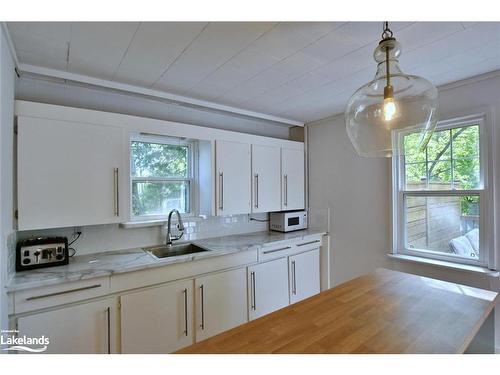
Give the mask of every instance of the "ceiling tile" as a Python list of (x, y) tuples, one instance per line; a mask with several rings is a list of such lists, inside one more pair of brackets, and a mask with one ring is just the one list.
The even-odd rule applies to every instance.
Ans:
[(70, 40), (71, 32), (71, 22), (8, 22), (8, 29), (11, 34), (30, 34), (40, 38), (62, 43), (66, 43)]
[(72, 26), (71, 46), (69, 60), (69, 71), (76, 73), (89, 75), (94, 77), (106, 79), (112, 79), (115, 71), (119, 65), (139, 25), (137, 22), (74, 22)]
[(401, 67), (406, 73), (410, 73), (417, 68), (431, 63), (435, 61), (439, 61), (449, 56), (477, 47), (484, 46), (487, 42), (500, 39), (500, 23), (478, 23), (477, 25), (460, 32), (454, 33), (445, 38), (436, 41), (425, 45), (415, 50), (405, 53), (403, 52), (400, 58)]
[(253, 43), (248, 49), (252, 51), (258, 51), (264, 53), (270, 53), (276, 58), (280, 60), (285, 58), (298, 51), (342, 25), (342, 23), (333, 22), (329, 23), (299, 22), (292, 22), (290, 23), (281, 23)]
[(424, 46), (428, 44), (444, 38), (450, 35), (465, 30), (460, 22), (419, 22), (413, 24), (406, 28), (397, 32), (394, 36), (402, 44), (402, 53), (404, 54), (408, 52)]
[(71, 31), (70, 23), (31, 22), (13, 22), (8, 24), (9, 33), (13, 41), (18, 59), (24, 63), (53, 69), (66, 70), (67, 66), (67, 60), (68, 44), (70, 39)]
[(246, 23), (225, 23), (211, 23), (189, 47), (169, 68), (154, 86), (156, 89), (173, 90), (183, 92), (194, 86), (204, 78), (241, 51), (260, 36), (273, 27), (273, 23), (252, 22)]
[(265, 54), (255, 51), (251, 52), (244, 50), (225, 64), (209, 75), (195, 86), (185, 93), (198, 96), (202, 96), (206, 99), (211, 99), (222, 95), (239, 84), (265, 70), (279, 61), (269, 54)]
[(207, 23), (191, 22), (147, 22), (140, 25), (124, 57), (115, 74), (114, 79), (118, 81), (145, 86), (150, 86), (159, 79), (162, 74), (205, 27)]

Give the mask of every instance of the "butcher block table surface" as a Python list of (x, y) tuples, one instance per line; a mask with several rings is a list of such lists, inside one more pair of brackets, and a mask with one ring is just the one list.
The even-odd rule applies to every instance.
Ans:
[(379, 269), (373, 273), (362, 276), (312, 297), (183, 349), (178, 352), (190, 354), (209, 353), (215, 354), (234, 353), (463, 353), (469, 345), (492, 310), (498, 297), (498, 293), (385, 269)]

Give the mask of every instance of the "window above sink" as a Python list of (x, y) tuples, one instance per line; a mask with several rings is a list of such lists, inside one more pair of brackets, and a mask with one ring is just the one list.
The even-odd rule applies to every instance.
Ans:
[(175, 209), (187, 216), (192, 216), (196, 213), (195, 184), (196, 186), (195, 176), (197, 175), (195, 157), (197, 142), (192, 140), (158, 136), (142, 136), (132, 137), (130, 144), (131, 216), (131, 220), (151, 220), (165, 218), (171, 210)]

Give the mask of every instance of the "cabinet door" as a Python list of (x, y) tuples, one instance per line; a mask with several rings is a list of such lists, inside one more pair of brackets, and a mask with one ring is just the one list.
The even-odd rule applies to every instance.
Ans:
[(200, 341), (247, 322), (247, 299), (246, 268), (242, 268), (234, 270), (223, 272), (202, 277), (195, 279), (195, 283), (196, 295), (195, 299), (196, 313), (196, 342)]
[(295, 303), (302, 300), (319, 293), (320, 291), (320, 279), (319, 248), (289, 257), (289, 273), (290, 303)]
[(111, 298), (103, 300), (81, 304), (18, 318), (17, 323), (19, 336), (36, 337), (44, 336), (50, 340), (45, 353), (60, 354), (91, 354), (116, 353), (116, 300)]
[(192, 279), (187, 281), (177, 282), (135, 292), (121, 296), (121, 345), (122, 353), (133, 354), (133, 353), (152, 354), (169, 353), (194, 343), (193, 326)]
[(248, 267), (249, 303), (249, 319), (252, 320), (289, 305), (288, 282), (288, 275), (287, 258), (281, 258), (269, 262), (263, 263)]
[(278, 211), (281, 209), (280, 168), (280, 147), (273, 147), (256, 145), (252, 145), (252, 212), (256, 213), (265, 212)]
[(281, 148), (281, 155), (282, 179), (282, 210), (286, 210), (303, 209), (305, 206), (304, 200), (305, 192), (304, 188), (305, 184), (304, 175), (304, 154), (303, 150)]
[(120, 202), (123, 198), (119, 191), (120, 182), (125, 178), (122, 168), (123, 162), (123, 132), (120, 128), (38, 118), (18, 117), (18, 226), (20, 230), (102, 224), (122, 221)]
[(217, 215), (227, 215), (251, 213), (251, 179), (251, 168), (250, 145), (236, 142), (220, 141), (216, 141), (216, 191)]

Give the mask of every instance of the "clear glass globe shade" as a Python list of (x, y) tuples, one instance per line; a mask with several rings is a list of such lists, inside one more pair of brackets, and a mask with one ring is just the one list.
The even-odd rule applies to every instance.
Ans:
[(423, 78), (403, 73), (399, 68), (397, 58), (400, 53), (399, 43), (394, 41), (393, 48), (390, 52), (389, 61), (390, 83), (393, 88), (393, 98), (384, 98), (384, 89), (387, 85), (385, 53), (380, 46), (375, 50), (374, 58), (379, 63), (375, 79), (360, 88), (349, 99), (345, 113), (346, 129), (351, 142), (359, 155), (370, 157), (389, 157), (394, 153), (400, 151), (393, 148), (392, 138), (393, 130), (411, 128), (420, 132), (420, 144), (423, 148), (428, 142), (436, 126), (437, 120), (438, 99), (437, 90), (431, 83)]

